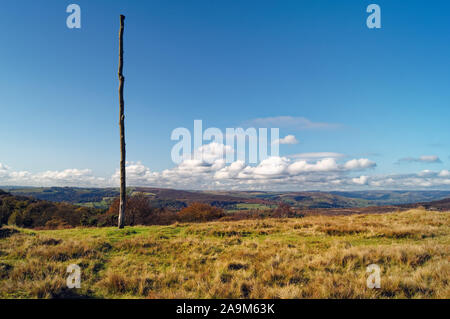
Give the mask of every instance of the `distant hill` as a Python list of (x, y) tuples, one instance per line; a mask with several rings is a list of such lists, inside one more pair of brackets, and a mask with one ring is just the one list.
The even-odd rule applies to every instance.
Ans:
[(448, 198), (441, 200), (437, 201), (427, 202), (418, 203), (401, 205), (402, 207), (409, 208), (413, 208), (421, 206), (429, 210), (448, 211), (450, 211), (450, 198)]
[(223, 194), (217, 194), (200, 191), (190, 191), (170, 189), (159, 188), (139, 187), (135, 187), (134, 190), (136, 192), (140, 192), (156, 198), (168, 200), (175, 200), (187, 202), (212, 202), (216, 201), (221, 202), (233, 201), (234, 202), (239, 201), (246, 202), (250, 200), (258, 201), (258, 199), (245, 198), (240, 196), (233, 195), (225, 193)]
[(251, 199), (260, 199), (265, 201), (274, 202), (284, 201), (297, 208), (346, 208), (393, 205), (421, 202), (425, 202), (443, 199), (450, 197), (450, 191), (363, 191), (341, 192), (337, 191), (325, 192), (316, 191), (304, 192), (273, 192), (251, 191), (247, 192), (241, 191), (206, 191), (205, 193), (220, 195), (236, 196), (237, 197)]
[[(255, 209), (265, 209), (272, 208), (280, 202), (285, 202), (297, 209), (357, 208), (376, 206), (401, 205), (415, 203), (422, 203), (440, 200), (450, 197), (450, 191), (358, 191), (346, 192), (342, 191), (324, 192), (315, 191), (305, 192), (277, 192), (255, 191), (193, 191), (148, 187), (129, 187), (128, 194), (142, 193), (149, 197), (152, 206), (160, 208), (165, 207), (179, 210), (193, 202), (201, 202), (224, 208), (229, 211)], [(115, 188), (87, 188), (65, 187), (16, 187), (5, 189), (13, 195), (31, 196), (37, 199), (58, 202), (63, 202), (96, 208), (107, 208), (115, 197), (119, 196), (119, 190)]]
[(114, 188), (88, 188), (66, 187), (25, 187), (23, 188), (15, 187), (13, 188), (3, 188), (12, 194), (15, 195), (27, 196), (42, 200), (57, 202), (65, 202), (73, 204), (79, 204), (83, 206), (102, 208), (107, 208), (114, 198), (119, 195), (119, 190)]
[[(317, 215), (341, 215), (385, 213), (405, 210), (422, 206), (429, 210), (450, 211), (450, 198), (441, 199), (433, 201), (418, 202), (392, 205), (376, 205), (380, 203), (388, 201), (396, 202), (410, 200), (417, 198), (429, 198), (445, 196), (447, 192), (385, 192), (381, 193), (349, 192), (344, 193), (306, 192), (288, 192), (284, 193), (270, 192), (232, 192), (192, 191), (142, 187), (128, 188), (130, 203), (137, 200), (131, 207), (135, 207), (131, 216), (131, 220), (138, 218), (147, 224), (161, 223), (166, 224), (177, 219), (176, 214), (185, 207), (190, 205), (194, 202), (201, 202), (225, 209), (225, 218), (244, 218), (254, 216), (258, 218), (269, 217), (271, 213), (276, 212), (277, 207), (280, 202), (288, 203), (293, 212), (306, 216)], [(101, 226), (114, 225), (118, 215), (108, 210), (109, 202), (114, 200), (119, 193), (117, 189), (50, 187), (48, 188), (16, 188), (5, 191), (0, 189), (0, 226), (7, 224), (30, 228), (62, 228), (80, 226)], [(142, 213), (137, 214), (137, 209), (146, 205)], [(88, 202), (93, 199), (97, 202)], [(140, 194), (145, 196), (133, 196)]]
[(444, 199), (450, 197), (450, 191), (436, 191), (431, 191), (364, 191), (342, 192), (329, 192), (332, 194), (351, 198), (364, 200), (368, 201), (372, 205), (392, 205), (413, 203), (420, 202), (426, 202)]

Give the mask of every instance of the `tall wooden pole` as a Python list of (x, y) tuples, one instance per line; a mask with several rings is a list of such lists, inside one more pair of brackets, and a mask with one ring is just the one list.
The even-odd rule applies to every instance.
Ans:
[(119, 95), (120, 113), (119, 117), (120, 137), (120, 147), (121, 151), (120, 168), (120, 204), (118, 221), (118, 225), (119, 229), (124, 228), (124, 223), (126, 204), (126, 178), (125, 163), (126, 159), (125, 144), (124, 112), (124, 100), (123, 95), (124, 83), (125, 79), (122, 73), (123, 69), (123, 40), (124, 24), (125, 16), (120, 14), (119, 44), (119, 65), (118, 69), (119, 87)]

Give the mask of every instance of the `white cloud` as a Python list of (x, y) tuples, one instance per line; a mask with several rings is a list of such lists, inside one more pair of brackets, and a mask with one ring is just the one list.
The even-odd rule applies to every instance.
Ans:
[[(147, 181), (154, 179), (158, 174), (153, 172), (145, 166), (140, 162), (126, 162), (126, 174), (127, 184), (132, 185), (138, 185), (147, 183)], [(119, 185), (120, 181), (120, 171), (118, 168), (111, 178), (110, 182), (114, 184), (115, 186)]]
[(358, 178), (354, 178), (353, 177), (352, 182), (359, 185), (367, 185), (369, 180), (369, 177), (367, 176), (361, 176)]
[(335, 159), (331, 158), (327, 158), (318, 161), (315, 163), (309, 163), (303, 160), (297, 161), (290, 165), (288, 169), (290, 173), (294, 175), (297, 174), (307, 172), (315, 172), (338, 171), (339, 167)]
[(433, 171), (429, 170), (424, 170), (420, 172), (419, 171), (418, 176), (423, 177), (428, 177), (435, 176), (437, 173)]
[(276, 117), (257, 118), (247, 122), (248, 126), (265, 127), (269, 127), (288, 128), (298, 130), (306, 130), (329, 129), (335, 129), (341, 126), (338, 124), (322, 122), (314, 122), (304, 117), (282, 116), (278, 116)]
[(362, 159), (357, 159), (349, 160), (349, 161), (345, 163), (344, 167), (349, 170), (359, 170), (363, 169), (372, 168), (376, 166), (376, 163), (364, 158)]
[[(138, 170), (140, 178), (132, 178), (135, 174), (127, 173), (130, 185), (134, 185), (196, 189), (226, 189), (297, 190), (301, 189), (305, 190), (318, 189), (324, 190), (339, 189), (359, 189), (364, 186), (370, 189), (433, 189), (448, 188), (450, 184), (449, 172), (445, 171), (438, 172), (424, 171), (413, 174), (378, 176), (359, 175), (355, 177), (350, 175), (354, 172), (375, 167), (375, 163), (365, 159), (354, 159), (341, 164), (331, 157), (311, 162), (303, 160), (294, 161), (285, 157), (271, 157), (254, 166), (248, 165), (242, 161), (236, 161), (227, 166), (223, 162), (210, 164), (199, 161), (186, 162), (172, 169), (151, 173), (148, 168), (143, 167)], [(143, 165), (130, 163), (129, 165)]]
[(217, 159), (222, 159), (228, 154), (232, 154), (235, 152), (231, 146), (217, 143), (216, 141), (211, 143), (200, 146), (200, 148), (194, 152), (193, 158), (200, 159), (208, 163), (214, 163)]
[[(375, 167), (376, 163), (364, 158), (357, 158), (342, 162), (340, 157), (328, 157), (314, 156), (297, 159), (293, 158), (274, 156), (261, 161), (258, 165), (251, 165), (239, 160), (227, 165), (220, 155), (227, 149), (222, 145), (207, 144), (202, 147), (203, 159), (187, 159), (175, 167), (161, 171), (153, 171), (141, 162), (127, 162), (126, 166), (128, 186), (147, 186), (190, 189), (217, 189), (280, 190), (306, 190), (359, 189), (363, 187), (370, 189), (450, 189), (450, 174), (448, 170), (435, 171), (427, 170), (410, 174), (384, 175), (373, 175), (369, 176), (358, 173)], [(90, 169), (71, 169), (33, 173), (26, 171), (16, 171), (4, 164), (0, 164), (0, 185), (47, 186), (119, 186), (119, 169), (109, 178), (95, 176)]]
[(276, 144), (297, 144), (298, 142), (298, 141), (294, 135), (288, 135), (283, 138), (276, 140), (272, 143)]
[(442, 170), (438, 175), (441, 177), (450, 177), (450, 172), (447, 170)]
[(398, 163), (410, 163), (414, 162), (423, 163), (442, 163), (442, 162), (438, 156), (434, 155), (424, 155), (417, 158), (413, 157), (408, 157), (402, 158), (398, 160)]
[(439, 157), (434, 155), (427, 156), (425, 155), (426, 156), (422, 156), (418, 159), (422, 162), (433, 163), (441, 163), (441, 161)]
[(290, 155), (287, 157), (294, 158), (310, 159), (323, 158), (338, 158), (345, 157), (345, 155), (340, 153), (330, 152), (313, 152), (309, 153), (302, 153)]
[(273, 156), (261, 161), (261, 163), (252, 170), (254, 175), (258, 176), (274, 176), (283, 175), (286, 171), (289, 161), (288, 159), (283, 157)]
[(68, 169), (60, 171), (48, 171), (37, 173), (33, 173), (26, 171), (14, 171), (6, 165), (0, 164), (0, 183), (4, 185), (38, 186), (106, 186), (106, 179), (101, 177), (97, 177), (93, 175), (91, 170), (87, 169)]
[(373, 188), (388, 189), (411, 189), (415, 190), (426, 189), (447, 189), (450, 184), (450, 180), (446, 170), (439, 172), (429, 170), (425, 170), (418, 173), (404, 174), (397, 174), (382, 176), (371, 176), (368, 181), (367, 185)]
[(87, 186), (102, 184), (105, 182), (105, 178), (97, 177), (93, 176), (91, 169), (67, 169), (62, 171), (48, 171), (41, 173), (35, 174), (31, 174), (27, 172), (22, 172), (23, 176), (20, 177), (25, 178), (32, 178), (33, 180), (40, 181), (41, 185), (50, 186), (54, 185), (59, 186), (63, 185), (74, 186), (80, 185)]
[[(362, 158), (354, 160), (356, 164), (351, 165), (352, 161), (341, 164), (334, 158), (323, 158), (316, 160), (293, 160), (287, 157), (272, 156), (262, 161), (257, 165), (249, 165), (239, 160), (227, 165), (223, 154), (230, 151), (226, 146), (215, 143), (211, 143), (203, 146), (193, 154), (200, 154), (204, 157), (183, 160), (183, 162), (173, 168), (164, 170), (159, 172), (153, 171), (141, 162), (126, 162), (127, 185), (198, 189), (219, 188), (244, 188), (248, 189), (267, 188), (280, 189), (300, 186), (304, 189), (308, 188), (325, 187), (332, 185), (346, 185), (344, 176), (353, 170), (359, 170), (375, 165)], [(0, 164), (0, 183), (5, 185), (68, 186), (118, 186), (120, 179), (119, 169), (109, 178), (95, 177), (90, 169), (68, 169), (60, 171), (49, 171), (37, 173), (14, 171), (5, 165)]]
[(245, 166), (245, 162), (239, 160), (234, 162), (228, 166), (224, 167), (219, 170), (214, 174), (214, 178), (219, 180), (222, 179), (230, 179), (236, 177), (239, 172), (242, 171)]

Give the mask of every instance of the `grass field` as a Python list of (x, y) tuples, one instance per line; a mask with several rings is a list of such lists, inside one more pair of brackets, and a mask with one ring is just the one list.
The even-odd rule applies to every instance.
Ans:
[(255, 203), (239, 203), (235, 205), (236, 209), (228, 209), (227, 212), (237, 212), (243, 210), (269, 210), (277, 207), (275, 206), (277, 205), (267, 205)]
[[(13, 298), (89, 297), (94, 298), (450, 298), (450, 213), (417, 210), (396, 213), (343, 216), (312, 216), (296, 219), (272, 219), (194, 224), (178, 224), (166, 226), (132, 227), (121, 230), (110, 228), (84, 228), (44, 231), (35, 231), (12, 228), (3, 229), (0, 237), (0, 298)], [(81, 289), (66, 289), (66, 269), (69, 264), (78, 264), (81, 268)], [(381, 289), (368, 289), (366, 267), (373, 262), (381, 267)]]

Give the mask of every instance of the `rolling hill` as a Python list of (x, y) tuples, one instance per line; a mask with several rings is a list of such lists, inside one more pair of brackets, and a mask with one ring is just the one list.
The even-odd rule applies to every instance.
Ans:
[[(141, 193), (148, 196), (153, 207), (168, 207), (176, 209), (180, 209), (194, 202), (206, 203), (223, 208), (230, 211), (254, 209), (268, 209), (280, 202), (285, 202), (297, 209), (360, 208), (365, 207), (399, 205), (430, 202), (450, 198), (450, 191), (388, 191), (322, 192), (317, 191), (301, 192), (276, 192), (254, 191), (193, 191), (147, 187), (129, 187), (129, 194)], [(42, 200), (58, 202), (66, 202), (83, 206), (98, 208), (107, 208), (115, 197), (119, 196), (119, 190), (115, 188), (86, 188), (64, 187), (42, 187), (38, 188), (26, 187), (20, 188), (16, 187), (10, 188), (4, 188), (13, 195), (29, 196)]]

